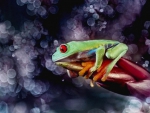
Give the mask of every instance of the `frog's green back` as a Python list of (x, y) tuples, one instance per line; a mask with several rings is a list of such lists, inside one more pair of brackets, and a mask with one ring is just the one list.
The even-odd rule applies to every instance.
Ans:
[(99, 47), (100, 46), (104, 46), (110, 44), (112, 45), (120, 42), (112, 40), (89, 40), (87, 41), (72, 41), (68, 43), (67, 44), (73, 47), (74, 46), (77, 50), (78, 48), (78, 52), (81, 51), (94, 49)]

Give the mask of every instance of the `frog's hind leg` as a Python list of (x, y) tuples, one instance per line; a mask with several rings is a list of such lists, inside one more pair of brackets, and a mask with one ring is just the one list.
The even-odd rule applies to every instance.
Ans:
[(124, 43), (119, 43), (119, 44), (113, 47), (108, 49), (107, 51), (106, 49), (106, 54), (105, 54), (108, 59), (113, 59), (113, 60), (108, 66), (106, 70), (106, 72), (102, 78), (101, 80), (104, 81), (106, 80), (108, 75), (119, 59), (125, 54), (128, 49), (127, 45), (123, 44)]

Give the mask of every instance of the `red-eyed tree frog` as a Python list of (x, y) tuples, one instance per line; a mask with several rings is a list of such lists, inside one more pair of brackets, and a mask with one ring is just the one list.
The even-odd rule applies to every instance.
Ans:
[(56, 62), (71, 56), (77, 53), (81, 53), (87, 51), (86, 56), (88, 57), (94, 54), (96, 54), (96, 60), (94, 66), (90, 68), (90, 70), (91, 74), (98, 69), (101, 65), (103, 61), (104, 56), (105, 56), (109, 59), (113, 59), (111, 63), (108, 66), (104, 75), (101, 80), (104, 81), (106, 80), (108, 75), (119, 59), (127, 52), (128, 48), (128, 46), (123, 43), (117, 42), (119, 41), (107, 40), (89, 40), (85, 41), (72, 41), (65, 44), (61, 44), (58, 48), (57, 46), (56, 52), (52, 55), (52, 61), (55, 62)]

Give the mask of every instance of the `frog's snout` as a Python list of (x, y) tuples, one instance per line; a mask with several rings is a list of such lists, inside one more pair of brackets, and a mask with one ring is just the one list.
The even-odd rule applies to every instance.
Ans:
[(55, 55), (53, 53), (52, 57), (52, 61), (55, 62)]

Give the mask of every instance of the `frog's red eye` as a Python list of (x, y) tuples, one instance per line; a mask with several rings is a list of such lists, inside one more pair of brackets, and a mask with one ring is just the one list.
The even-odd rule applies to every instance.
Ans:
[(64, 53), (67, 51), (67, 46), (63, 44), (61, 45), (60, 46), (60, 50), (63, 54)]

